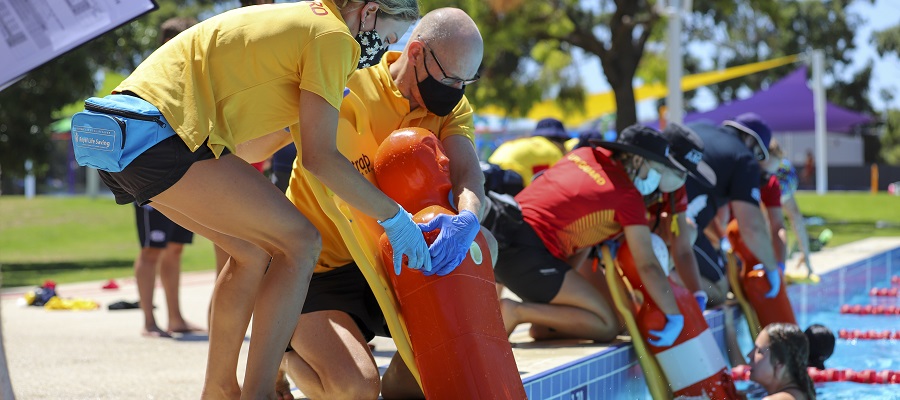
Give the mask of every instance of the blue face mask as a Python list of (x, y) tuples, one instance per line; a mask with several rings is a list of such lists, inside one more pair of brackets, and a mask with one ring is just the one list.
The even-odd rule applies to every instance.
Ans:
[(650, 168), (647, 175), (647, 178), (643, 178), (643, 179), (638, 176), (634, 178), (633, 182), (638, 191), (643, 195), (647, 195), (652, 193), (658, 188), (661, 178), (661, 174), (653, 168)]

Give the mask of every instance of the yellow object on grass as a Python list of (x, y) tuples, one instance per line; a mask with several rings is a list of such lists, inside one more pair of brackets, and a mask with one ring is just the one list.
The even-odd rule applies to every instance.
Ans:
[(93, 300), (80, 298), (68, 299), (62, 299), (57, 296), (53, 296), (44, 304), (44, 308), (48, 310), (70, 310), (75, 311), (94, 310), (99, 308), (99, 304)]
[(30, 292), (26, 292), (23, 296), (27, 305), (31, 305), (33, 304), (36, 297), (36, 293), (33, 291), (28, 291)]
[(608, 246), (603, 245), (601, 249), (606, 270), (606, 278), (613, 301), (623, 319), (632, 338), (632, 342), (647, 383), (648, 391), (655, 400), (669, 399), (673, 397), (668, 382), (655, 357), (649, 350), (641, 337), (635, 316), (635, 308), (627, 289), (623, 281), (622, 273), (613, 261)]

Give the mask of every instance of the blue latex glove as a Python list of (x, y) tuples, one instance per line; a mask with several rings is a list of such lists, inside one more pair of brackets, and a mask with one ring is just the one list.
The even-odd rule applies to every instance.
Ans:
[(401, 205), (398, 211), (394, 216), (387, 220), (378, 222), (384, 229), (393, 250), (393, 261), (396, 276), (401, 273), (402, 265), (402, 255), (408, 256), (408, 267), (412, 269), (423, 269), (430, 272), (432, 268), (431, 259), (428, 255), (428, 247), (421, 230), (412, 220), (412, 215), (404, 210)]
[(728, 238), (722, 238), (720, 242), (720, 249), (723, 253), (727, 253), (732, 250), (732, 247)]
[(666, 315), (666, 316), (667, 323), (662, 330), (650, 330), (649, 333), (651, 337), (655, 336), (659, 339), (648, 339), (648, 342), (652, 345), (658, 347), (667, 347), (673, 344), (683, 329), (684, 325), (684, 316), (679, 314), (673, 315)]
[(698, 303), (700, 307), (701, 312), (704, 312), (706, 309), (708, 301), (708, 295), (705, 291), (701, 290), (698, 290), (693, 294)]
[(765, 298), (775, 298), (778, 294), (780, 290), (781, 282), (780, 274), (776, 271), (772, 271), (766, 270), (765, 275), (771, 286), (770, 291), (766, 293)]
[(440, 229), (437, 239), (432, 244), (429, 249), (432, 265), (431, 273), (425, 273), (425, 275), (436, 274), (441, 277), (448, 274), (461, 264), (477, 234), (480, 229), (480, 224), (475, 214), (468, 210), (464, 210), (457, 215), (441, 214), (424, 224), (417, 224), (423, 232), (430, 232), (436, 229)]

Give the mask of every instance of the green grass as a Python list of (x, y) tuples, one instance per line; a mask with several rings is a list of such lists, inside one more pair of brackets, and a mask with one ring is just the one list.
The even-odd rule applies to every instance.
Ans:
[[(39, 197), (29, 200), (19, 196), (1, 196), (0, 201), (0, 270), (2, 270), (4, 287), (38, 285), (48, 278), (61, 283), (98, 280), (133, 276), (132, 266), (138, 249), (133, 207), (129, 206), (118, 206), (109, 198), (90, 199), (86, 197)], [(834, 193), (819, 197), (813, 193), (797, 193), (797, 199), (804, 216), (819, 216), (825, 220), (825, 225), (808, 227), (811, 237), (816, 237), (826, 227), (834, 232), (833, 238), (827, 245), (831, 247), (874, 236), (900, 236), (900, 198), (885, 194), (873, 195), (866, 193)], [(209, 270), (214, 268), (214, 257), (211, 243), (203, 237), (195, 236), (194, 244), (186, 246), (183, 257), (183, 271)]]
[(797, 201), (802, 214), (807, 217), (818, 216), (825, 220), (824, 226), (807, 226), (811, 238), (817, 237), (821, 231), (826, 228), (831, 229), (834, 235), (826, 247), (832, 247), (871, 237), (900, 236), (900, 197), (889, 195), (885, 193), (874, 195), (867, 192), (840, 192), (830, 193), (824, 196), (819, 196), (811, 192), (807, 193), (803, 192), (797, 194)]
[[(111, 198), (63, 197), (39, 197), (29, 200), (19, 196), (1, 196), (0, 201), (0, 269), (3, 275), (3, 287), (26, 286), (38, 285), (48, 278), (61, 283), (128, 277), (133, 275), (133, 261), (139, 250), (133, 206), (118, 206)], [(211, 242), (195, 234), (194, 243), (185, 247), (182, 260), (182, 271), (210, 270), (214, 268), (214, 257)]]

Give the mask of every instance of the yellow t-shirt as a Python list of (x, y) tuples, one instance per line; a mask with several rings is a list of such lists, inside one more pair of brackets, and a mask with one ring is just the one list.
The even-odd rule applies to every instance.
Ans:
[(488, 161), (499, 166), (504, 169), (512, 170), (522, 175), (524, 187), (530, 185), (534, 174), (550, 167), (563, 157), (563, 153), (559, 147), (545, 137), (539, 136), (533, 136), (516, 139), (503, 143), (493, 152)]
[(343, 90), (359, 59), (360, 49), (332, 0), (322, 0), (239, 8), (216, 16), (195, 25), (162, 46), (137, 67), (113, 92), (131, 91), (157, 107), (193, 152), (209, 138), (209, 146), (218, 157), (226, 146), (233, 153), (237, 144), (281, 129), (299, 122), (300, 90), (306, 90), (322, 97), (338, 110), (341, 104)]
[[(433, 131), (440, 140), (455, 135), (464, 135), (474, 143), (473, 110), (465, 96), (448, 116), (440, 117), (421, 107), (411, 111), (408, 100), (403, 97), (390, 75), (389, 66), (399, 58), (400, 52), (388, 52), (376, 66), (359, 70), (353, 75), (346, 86), (352, 90), (341, 105), (337, 139), (338, 148), (369, 181), (374, 182), (374, 160), (377, 147), (389, 134), (398, 129), (408, 127), (420, 127)], [(295, 161), (289, 186), (287, 196), (321, 233), (323, 248), (315, 272), (324, 272), (351, 263), (353, 259), (335, 225), (322, 210), (310, 189), (305, 170), (300, 166), (302, 151), (298, 151), (298, 157)]]

